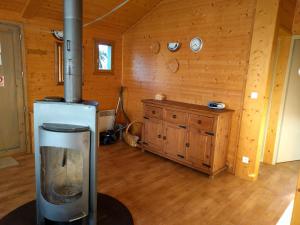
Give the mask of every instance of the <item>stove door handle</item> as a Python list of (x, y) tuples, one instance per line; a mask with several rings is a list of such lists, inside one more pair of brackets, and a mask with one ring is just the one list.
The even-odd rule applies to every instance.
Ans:
[(81, 212), (79, 215), (71, 219), (69, 219), (70, 224), (71, 223), (75, 221), (79, 220), (87, 216), (88, 215), (84, 212)]

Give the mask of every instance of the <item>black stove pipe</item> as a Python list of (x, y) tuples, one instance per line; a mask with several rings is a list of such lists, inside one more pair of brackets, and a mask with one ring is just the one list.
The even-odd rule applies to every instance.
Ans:
[(82, 0), (64, 0), (64, 97), (66, 102), (73, 103), (77, 103), (82, 101)]

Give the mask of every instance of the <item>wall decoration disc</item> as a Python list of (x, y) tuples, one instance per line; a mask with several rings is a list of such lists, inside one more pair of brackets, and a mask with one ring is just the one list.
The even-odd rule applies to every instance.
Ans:
[(169, 60), (167, 64), (168, 69), (172, 72), (175, 73), (179, 70), (179, 63), (177, 59), (175, 58), (173, 58)]
[(181, 45), (181, 43), (179, 42), (170, 42), (167, 44), (167, 48), (170, 50), (168, 51), (175, 52), (180, 49)]
[(156, 42), (153, 42), (150, 47), (152, 53), (154, 54), (158, 54), (160, 51), (160, 44), (157, 40)]

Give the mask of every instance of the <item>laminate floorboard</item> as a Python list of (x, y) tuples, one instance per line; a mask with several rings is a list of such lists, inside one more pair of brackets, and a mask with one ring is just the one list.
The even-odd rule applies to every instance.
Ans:
[[(262, 164), (258, 181), (254, 182), (242, 180), (229, 173), (224, 172), (212, 179), (201, 173), (147, 152), (143, 153), (138, 149), (131, 148), (121, 142), (114, 145), (102, 147), (98, 150), (98, 191), (115, 197), (125, 204), (131, 211), (136, 225), (272, 225), (276, 223), (294, 196), (295, 189), (300, 165), (299, 161), (280, 164), (272, 166)], [(19, 206), (35, 198), (34, 155), (19, 154), (14, 157), (21, 165), (0, 170), (0, 218)]]

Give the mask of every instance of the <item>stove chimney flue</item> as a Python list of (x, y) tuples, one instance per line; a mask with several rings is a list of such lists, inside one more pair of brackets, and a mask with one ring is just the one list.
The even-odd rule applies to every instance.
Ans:
[(82, 101), (82, 0), (64, 0), (64, 97), (66, 102), (77, 103)]

